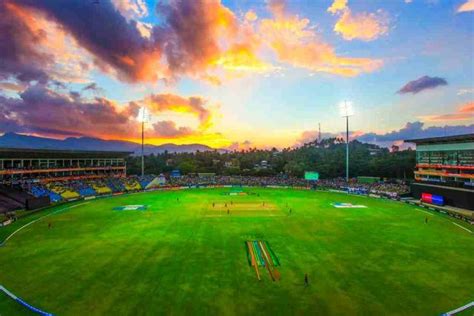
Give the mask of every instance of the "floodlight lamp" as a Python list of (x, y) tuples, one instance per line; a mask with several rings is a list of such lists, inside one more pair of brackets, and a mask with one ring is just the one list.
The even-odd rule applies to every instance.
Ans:
[(347, 101), (343, 101), (345, 102), (340, 103), (339, 107), (340, 111), (340, 115), (343, 117), (346, 117), (354, 115), (354, 110), (352, 104), (352, 102)]
[(147, 108), (145, 107), (141, 107), (139, 110), (137, 117), (137, 120), (140, 122), (145, 123), (150, 121), (150, 114)]

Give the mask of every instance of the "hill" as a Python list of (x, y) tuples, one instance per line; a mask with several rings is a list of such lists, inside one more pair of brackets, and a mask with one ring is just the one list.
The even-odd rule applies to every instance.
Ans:
[[(141, 152), (141, 145), (133, 142), (116, 140), (105, 140), (97, 138), (85, 137), (70, 137), (63, 140), (41, 137), (24, 135), (13, 133), (6, 133), (0, 137), (0, 147), (15, 148), (53, 149), (60, 150), (64, 149), (71, 150), (85, 150), (120, 151), (129, 151), (138, 154)], [(170, 143), (156, 146), (147, 144), (145, 147), (145, 154), (158, 154), (166, 151), (176, 153), (186, 153), (200, 151), (209, 151), (214, 149), (208, 146), (200, 144), (189, 144), (179, 145)]]

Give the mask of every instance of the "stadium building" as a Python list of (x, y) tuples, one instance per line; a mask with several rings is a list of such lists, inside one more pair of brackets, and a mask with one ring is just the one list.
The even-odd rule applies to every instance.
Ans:
[(474, 134), (420, 139), (413, 139), (405, 140), (406, 143), (416, 143), (416, 160), (415, 181), (412, 185), (411, 189), (412, 193), (415, 198), (422, 198), (425, 193), (425, 197), (436, 196), (439, 204), (447, 205), (472, 210), (474, 210)]
[[(0, 214), (17, 209), (33, 209), (49, 205), (51, 201), (55, 202), (62, 199), (68, 200), (76, 198), (80, 195), (88, 195), (88, 191), (93, 191), (94, 189), (84, 186), (72, 190), (59, 186), (55, 186), (56, 181), (66, 181), (126, 177), (126, 165), (125, 158), (131, 153), (127, 152), (92, 151), (46, 150), (32, 149), (0, 148)], [(102, 188), (95, 188), (96, 192)]]

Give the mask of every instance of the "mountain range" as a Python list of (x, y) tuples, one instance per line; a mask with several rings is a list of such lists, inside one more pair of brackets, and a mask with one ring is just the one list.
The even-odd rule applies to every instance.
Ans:
[[(128, 151), (137, 154), (141, 154), (141, 145), (133, 142), (116, 140), (106, 140), (88, 137), (70, 137), (63, 140), (57, 139), (33, 136), (11, 133), (6, 133), (0, 137), (0, 148), (16, 148), (66, 150), (79, 150), (102, 151)], [(215, 150), (208, 146), (200, 144), (188, 144), (178, 145), (170, 143), (161, 145), (155, 145), (145, 144), (145, 154), (155, 154), (162, 153), (166, 151), (180, 153), (185, 152), (208, 151)]]

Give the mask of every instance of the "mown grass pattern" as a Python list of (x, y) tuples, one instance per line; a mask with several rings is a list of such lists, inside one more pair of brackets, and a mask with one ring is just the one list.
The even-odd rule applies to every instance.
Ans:
[[(0, 283), (32, 305), (57, 315), (179, 315), (188, 314), (253, 315), (257, 314), (280, 315), (298, 314), (321, 315), (437, 315), (460, 306), (474, 299), (474, 236), (452, 224), (453, 219), (438, 215), (429, 215), (412, 206), (396, 202), (336, 193), (279, 189), (264, 189), (248, 188), (246, 196), (228, 196), (221, 194), (231, 189), (207, 189), (143, 193), (97, 200), (47, 217), (23, 229), (0, 248)], [(265, 277), (259, 282), (248, 262), (244, 244), (245, 240), (268, 240), (280, 261), (281, 280), (276, 283)], [(213, 202), (224, 200), (235, 203), (271, 203), (278, 208), (271, 212), (282, 216), (266, 216), (266, 212), (245, 212), (215, 217), (208, 217)], [(29, 313), (0, 294), (0, 316), (20, 315)], [(0, 229), (0, 240), (25, 223), (65, 206), (59, 206), (22, 219), (9, 227)], [(330, 205), (336, 201), (367, 205), (365, 209), (338, 209)], [(113, 211), (114, 206), (147, 204), (147, 211)], [(304, 273), (309, 275), (309, 287), (304, 286)]]

